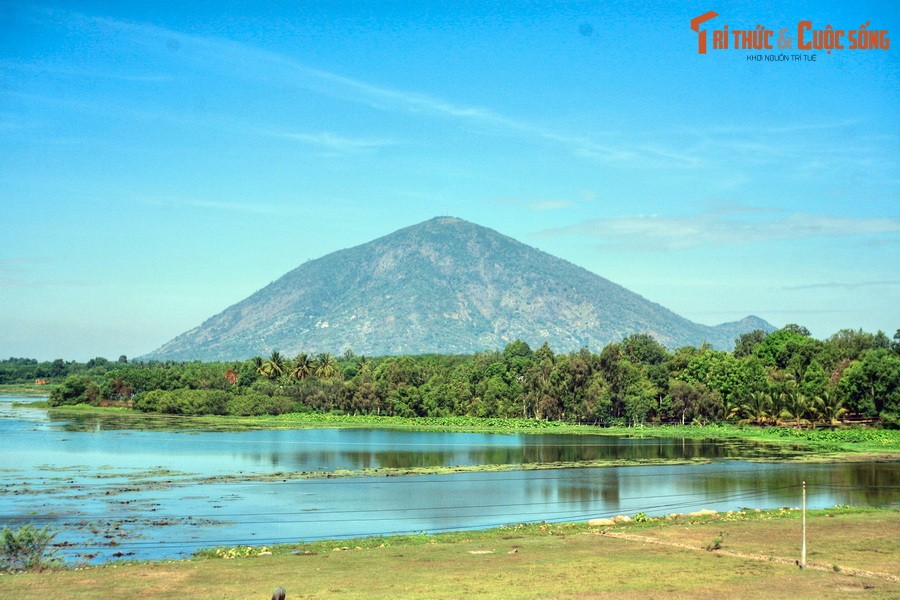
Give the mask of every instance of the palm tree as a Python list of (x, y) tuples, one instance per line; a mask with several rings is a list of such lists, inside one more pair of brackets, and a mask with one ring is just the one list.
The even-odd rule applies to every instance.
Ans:
[(819, 396), (814, 399), (813, 410), (822, 421), (829, 425), (837, 425), (841, 416), (848, 411), (843, 405), (843, 399), (836, 393), (827, 389)]
[(770, 395), (762, 391), (753, 391), (750, 395), (745, 403), (741, 405), (741, 409), (747, 418), (752, 420), (757, 424), (761, 424), (765, 423), (771, 414), (772, 402)]
[(276, 379), (284, 373), (284, 359), (277, 350), (272, 352), (271, 357), (264, 363), (264, 374), (270, 379)]
[(362, 355), (357, 357), (357, 369), (359, 373), (364, 374), (369, 373), (371, 368), (371, 364), (369, 360), (366, 356)]
[(257, 374), (261, 375), (265, 375), (265, 365), (261, 357), (255, 355), (251, 360), (251, 361)]
[(295, 358), (293, 366), (289, 374), (292, 378), (299, 380), (305, 379), (313, 374), (313, 362), (310, 356), (306, 353), (301, 353)]
[(786, 401), (787, 395), (786, 393), (777, 391), (776, 389), (772, 389), (768, 394), (769, 402), (769, 414), (777, 424), (779, 417), (783, 411)]
[(741, 410), (741, 406), (736, 400), (732, 398), (728, 398), (727, 400), (723, 400), (723, 419), (728, 420), (734, 418), (738, 416)]
[(317, 356), (315, 362), (315, 375), (321, 379), (327, 379), (334, 376), (337, 372), (337, 362), (335, 358), (328, 353), (324, 353)]
[(809, 405), (806, 396), (796, 388), (792, 388), (785, 392), (785, 405), (782, 414), (795, 419), (795, 427), (799, 428), (801, 420), (809, 409)]

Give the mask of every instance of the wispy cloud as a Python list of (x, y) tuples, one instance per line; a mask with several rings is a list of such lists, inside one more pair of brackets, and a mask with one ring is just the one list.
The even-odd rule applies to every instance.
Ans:
[(398, 145), (399, 141), (391, 139), (359, 138), (353, 138), (341, 136), (328, 132), (323, 132), (314, 134), (294, 132), (282, 132), (267, 130), (259, 130), (259, 133), (279, 138), (296, 141), (326, 148), (333, 151), (349, 153), (370, 151), (382, 147)]
[(703, 159), (673, 145), (668, 148), (660, 144), (642, 144), (626, 142), (619, 136), (607, 135), (605, 140), (558, 130), (551, 126), (509, 116), (487, 107), (471, 106), (422, 93), (382, 86), (305, 65), (285, 55), (228, 39), (187, 34), (146, 23), (138, 23), (103, 17), (90, 16), (58, 9), (42, 9), (43, 18), (73, 27), (90, 28), (118, 38), (121, 42), (141, 45), (200, 65), (207, 71), (217, 69), (233, 77), (238, 73), (247, 78), (261, 78), (385, 111), (441, 119), (451, 119), (467, 126), (501, 135), (512, 136), (560, 146), (572, 154), (588, 160), (622, 166), (631, 165), (688, 168), (703, 164)]
[(848, 312), (844, 309), (780, 309), (760, 309), (726, 310), (705, 310), (691, 311), (691, 316), (695, 318), (703, 318), (701, 317), (738, 319), (740, 315), (765, 315), (767, 320), (774, 315), (788, 315), (790, 320), (790, 315), (795, 315), (808, 314), (812, 315), (825, 314), (835, 314)]
[[(742, 168), (765, 165), (781, 168), (790, 161), (792, 177), (813, 178), (833, 168), (879, 169), (877, 156), (881, 156), (884, 144), (897, 138), (891, 135), (877, 139), (869, 132), (861, 132), (859, 119), (842, 119), (826, 122), (697, 127), (673, 127), (667, 130), (640, 131), (638, 124), (618, 132), (573, 130), (531, 115), (512, 116), (485, 106), (477, 106), (416, 91), (381, 85), (310, 66), (284, 54), (226, 38), (189, 34), (149, 24), (47, 8), (34, 10), (43, 20), (67, 27), (79, 27), (109, 38), (120, 44), (132, 44), (163, 55), (174, 64), (194, 66), (205, 74), (239, 77), (266, 85), (291, 88), (410, 117), (453, 121), (460, 130), (473, 130), (479, 134), (513, 138), (536, 144), (545, 144), (585, 161), (618, 168), (697, 170), (715, 169), (722, 164), (735, 165), (727, 174), (719, 173), (717, 187), (726, 189), (743, 180)], [(341, 153), (370, 151), (391, 141), (341, 138), (314, 140), (320, 134), (300, 131), (298, 140)], [(152, 78), (160, 75), (136, 73), (125, 77)]]
[(98, 281), (81, 279), (30, 279), (5, 275), (0, 275), (0, 288), (36, 288), (59, 287), (67, 288), (78, 287), (95, 287), (101, 284)]
[(592, 197), (587, 197), (585, 192), (576, 200), (564, 198), (549, 198), (543, 199), (512, 197), (507, 197), (497, 198), (492, 201), (500, 205), (527, 209), (532, 211), (541, 212), (561, 210), (569, 208), (581, 202), (588, 202), (592, 200)]
[(547, 200), (532, 203), (528, 206), (533, 210), (538, 211), (546, 211), (563, 209), (571, 206), (572, 202), (568, 200)]
[(838, 120), (807, 123), (793, 123), (785, 125), (771, 125), (761, 126), (757, 123), (745, 125), (733, 125), (727, 126), (715, 125), (701, 129), (684, 129), (696, 135), (714, 134), (731, 136), (740, 135), (769, 136), (778, 134), (828, 130), (840, 129), (858, 125), (862, 122), (858, 119), (838, 119)]
[(164, 74), (132, 73), (124, 73), (116, 71), (105, 71), (93, 68), (76, 67), (45, 62), (33, 62), (29, 63), (6, 60), (0, 60), (0, 70), (7, 71), (21, 71), (36, 75), (45, 74), (59, 75), (81, 79), (106, 79), (131, 82), (156, 83), (171, 81), (173, 77)]
[(219, 212), (224, 211), (256, 214), (283, 215), (294, 212), (294, 208), (281, 206), (257, 203), (232, 202), (196, 199), (164, 199), (153, 198), (149, 199), (140, 199), (139, 203), (146, 205), (173, 208), (193, 208), (213, 210)]
[[(295, 141), (328, 150), (334, 153), (347, 154), (371, 152), (380, 148), (401, 145), (402, 141), (389, 138), (346, 137), (328, 131), (312, 133), (273, 129), (236, 119), (225, 114), (207, 113), (197, 116), (160, 110), (147, 110), (96, 101), (78, 101), (67, 98), (57, 98), (4, 90), (0, 94), (25, 101), (63, 107), (109, 118), (138, 118), (143, 120), (158, 121), (172, 124), (231, 131), (236, 133), (270, 137)], [(0, 129), (21, 130), (37, 128), (38, 124), (27, 124), (14, 121), (5, 121), (0, 113)], [(31, 137), (30, 141), (48, 143), (78, 143), (85, 140), (66, 138), (55, 138), (48, 140)]]
[(900, 238), (894, 237), (896, 238), (874, 238), (866, 240), (864, 244), (865, 246), (874, 247), (890, 246), (900, 244)]
[(782, 287), (783, 290), (805, 290), (828, 289), (840, 289), (853, 290), (861, 288), (889, 286), (900, 286), (900, 279), (895, 280), (883, 280), (852, 282), (826, 282)]
[(544, 237), (575, 235), (597, 238), (603, 242), (653, 249), (687, 249), (705, 246), (727, 246), (769, 241), (808, 238), (826, 238), (850, 236), (895, 236), (900, 234), (900, 218), (880, 218), (864, 219), (823, 215), (798, 214), (788, 215), (780, 214), (741, 215), (729, 210), (710, 210), (692, 215), (678, 216), (652, 215), (632, 215), (590, 220), (566, 227), (541, 231), (535, 236)]
[(836, 170), (870, 177), (874, 173), (889, 177), (889, 163), (877, 158), (891, 152), (897, 141), (897, 136), (889, 131), (875, 130), (862, 119), (851, 118), (795, 123), (778, 122), (777, 115), (769, 122), (724, 126), (678, 127), (647, 133), (655, 140), (663, 140), (668, 147), (683, 148), (689, 156), (698, 158), (697, 166), (715, 168), (728, 163), (730, 174), (720, 174), (722, 186), (737, 176), (738, 182), (746, 178), (745, 172), (764, 167), (776, 170), (786, 177), (809, 180), (816, 180)]
[(52, 261), (48, 257), (29, 256), (24, 256), (22, 257), (6, 258), (0, 259), (0, 273), (11, 271), (19, 271), (30, 265), (46, 264)]
[(75, 279), (36, 277), (33, 271), (39, 266), (53, 263), (51, 259), (43, 257), (18, 257), (16, 258), (0, 259), (0, 288), (6, 289), (15, 288), (75, 287), (91, 287), (99, 285), (96, 281), (81, 279)]

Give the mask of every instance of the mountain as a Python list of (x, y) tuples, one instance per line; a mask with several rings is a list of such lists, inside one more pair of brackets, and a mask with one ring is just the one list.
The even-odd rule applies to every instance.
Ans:
[(500, 349), (518, 337), (535, 348), (546, 342), (556, 351), (571, 351), (586, 347), (595, 351), (634, 332), (648, 332), (668, 347), (708, 343), (716, 348), (731, 349), (737, 336), (754, 329), (775, 330), (769, 323), (755, 317), (711, 327), (694, 323), (604, 278), (484, 227), (453, 217), (440, 217), (400, 230), (376, 240), (304, 263), (254, 294), (177, 337), (143, 358), (166, 360), (228, 360), (268, 354), (275, 349), (290, 357), (302, 351), (341, 353), (351, 348), (357, 354), (373, 355), (435, 353), (468, 353), (488, 349)]

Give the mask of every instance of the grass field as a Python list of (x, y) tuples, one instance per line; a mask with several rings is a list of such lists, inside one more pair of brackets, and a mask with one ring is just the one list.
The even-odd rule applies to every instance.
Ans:
[(0, 395), (19, 396), (35, 396), (33, 397), (49, 396), (50, 392), (59, 385), (42, 385), (40, 386), (29, 383), (27, 384), (0, 384)]
[[(800, 521), (797, 510), (622, 525), (610, 528), (589, 528), (584, 524), (523, 526), (480, 532), (336, 542), (279, 548), (263, 556), (194, 559), (185, 561), (113, 565), (86, 569), (0, 576), (0, 598), (85, 598), (112, 597), (219, 599), (269, 598), (277, 584), (287, 589), (287, 598), (576, 598), (900, 598), (900, 512), (896, 509), (844, 509), (812, 512), (808, 518), (809, 568), (802, 571), (790, 562), (799, 557)], [(717, 537), (722, 550), (705, 551)]]

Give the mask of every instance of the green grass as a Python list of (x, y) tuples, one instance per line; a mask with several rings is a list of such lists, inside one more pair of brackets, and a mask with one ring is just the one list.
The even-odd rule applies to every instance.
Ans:
[(201, 429), (221, 431), (233, 431), (267, 429), (346, 428), (389, 428), (409, 430), (493, 433), (543, 433), (592, 434), (605, 433), (604, 429), (586, 425), (574, 425), (562, 422), (499, 418), (455, 417), (405, 417), (362, 415), (344, 415), (309, 413), (290, 413), (274, 416), (189, 416), (155, 413), (144, 413), (136, 410), (119, 407), (96, 407), (84, 404), (55, 407), (50, 410), (61, 415), (71, 414), (92, 415), (102, 418), (118, 419), (121, 424), (131, 423), (136, 429), (146, 425), (156, 429), (166, 425), (173, 429)]
[[(851, 595), (869, 598), (896, 598), (900, 593), (900, 584), (895, 580), (851, 574), (854, 568), (898, 576), (900, 549), (896, 543), (900, 514), (896, 509), (812, 511), (808, 517), (808, 558), (811, 568), (803, 571), (777, 560), (792, 561), (799, 553), (799, 511), (767, 513), (737, 513), (699, 519), (659, 520), (604, 529), (590, 528), (585, 524), (539, 524), (508, 527), (487, 531), (320, 542), (267, 549), (226, 549), (204, 552), (205, 557), (182, 561), (109, 565), (96, 568), (0, 576), (0, 597), (80, 598), (135, 597), (154, 599), (268, 598), (276, 585), (285, 587), (288, 598), (648, 598), (844, 598)], [(703, 550), (715, 536), (721, 536), (721, 551)], [(645, 541), (616, 537), (625, 534)]]
[[(417, 534), (366, 537), (340, 540), (320, 540), (303, 543), (268, 546), (264, 549), (245, 546), (208, 548), (197, 552), (195, 558), (221, 558), (226, 555), (258, 555), (261, 551), (276, 555), (318, 554), (339, 549), (367, 549), (389, 547), (404, 547), (477, 541), (498, 541), (531, 537), (564, 536), (604, 531), (621, 531), (649, 535), (655, 533), (660, 537), (684, 537), (679, 531), (696, 530), (697, 534), (687, 538), (702, 537), (704, 531), (720, 527), (731, 527), (736, 531), (749, 527), (764, 528), (772, 521), (798, 522), (801, 510), (795, 508), (764, 510), (745, 509), (707, 516), (678, 515), (673, 518), (632, 515), (630, 522), (602, 528), (592, 527), (586, 522), (548, 523), (524, 523), (487, 529), (430, 534), (424, 532)], [(841, 505), (830, 508), (807, 511), (807, 520), (815, 520), (829, 526), (842, 520), (854, 520), (872, 526), (888, 523), (892, 526), (900, 525), (900, 508), (858, 507)], [(790, 554), (793, 542), (778, 540), (785, 543), (773, 545), (775, 551)], [(900, 569), (898, 565), (885, 565), (883, 569)], [(900, 556), (900, 546), (895, 551)], [(851, 565), (863, 568), (863, 564)], [(839, 521), (829, 521), (837, 517)], [(873, 539), (883, 537), (876, 535)]]
[(309, 413), (290, 413), (281, 415), (268, 417), (244, 417), (248, 422), (273, 423), (303, 427), (391, 427), (407, 429), (478, 432), (533, 432), (598, 434), (598, 427), (585, 425), (575, 425), (558, 421), (540, 421), (532, 419), (508, 418), (485, 418), (461, 416), (443, 417), (410, 417), (363, 415), (348, 415)]
[(807, 445), (819, 452), (863, 452), (867, 453), (890, 452), (900, 452), (900, 430), (877, 429), (869, 427), (856, 427), (832, 429), (800, 429), (785, 427), (762, 427), (750, 425), (717, 424), (719, 425), (695, 426), (687, 425), (627, 428), (623, 427), (608, 428), (603, 431), (612, 434), (635, 437), (682, 437), (695, 439), (700, 438), (736, 438), (773, 443)]
[(31, 396), (44, 397), (48, 396), (54, 388), (59, 386), (55, 384), (37, 386), (33, 384), (0, 384), (0, 395), (13, 396)]

